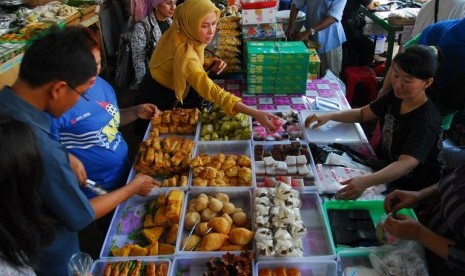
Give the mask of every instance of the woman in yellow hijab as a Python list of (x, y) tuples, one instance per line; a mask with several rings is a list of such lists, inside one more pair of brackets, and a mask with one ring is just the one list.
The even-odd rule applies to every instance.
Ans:
[[(187, 0), (177, 7), (174, 14), (174, 20), (170, 28), (162, 36), (150, 60), (150, 72), (143, 81), (139, 90), (138, 101), (156, 104), (160, 110), (167, 110), (177, 106), (186, 108), (199, 107), (202, 99), (221, 106), (228, 115), (232, 116), (239, 112), (253, 117), (270, 131), (274, 131), (275, 126), (271, 122), (277, 117), (264, 111), (253, 109), (243, 104), (239, 98), (221, 88), (210, 79), (204, 68), (204, 49), (212, 40), (215, 33), (220, 11), (210, 0)], [(215, 59), (211, 71), (220, 74), (226, 66), (225, 62), (219, 59)], [(144, 127), (140, 131), (146, 131)]]

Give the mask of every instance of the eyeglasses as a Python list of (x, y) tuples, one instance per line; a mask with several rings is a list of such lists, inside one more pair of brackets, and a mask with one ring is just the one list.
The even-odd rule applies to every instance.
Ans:
[(71, 89), (73, 91), (78, 94), (84, 99), (87, 101), (91, 101), (90, 100), (88, 96), (86, 96), (87, 90), (82, 93), (78, 91), (78, 90), (68, 83), (67, 84)]

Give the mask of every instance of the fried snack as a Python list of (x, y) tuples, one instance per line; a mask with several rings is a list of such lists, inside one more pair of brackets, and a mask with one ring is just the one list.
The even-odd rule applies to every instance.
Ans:
[(227, 213), (223, 213), (222, 216), (224, 218), (232, 225), (233, 224), (233, 220)]
[(147, 247), (147, 255), (150, 256), (154, 256), (158, 255), (159, 251), (159, 245), (157, 241), (153, 243), (148, 246)]
[(236, 177), (238, 176), (239, 168), (238, 166), (233, 166), (235, 167), (229, 168), (229, 169), (225, 171), (226, 176), (231, 177)]
[(301, 276), (301, 273), (299, 269), (297, 268), (287, 268), (286, 272), (287, 276)]
[(174, 245), (176, 244), (178, 230), (179, 228), (179, 224), (176, 223), (172, 225), (172, 226), (168, 232), (166, 239), (166, 243)]
[(231, 158), (226, 158), (224, 162), (221, 165), (221, 170), (225, 171), (235, 166), (236, 165), (236, 161), (235, 161)]
[(184, 192), (180, 190), (171, 190), (168, 195), (167, 200), (166, 217), (167, 217), (173, 222), (178, 222), (180, 217), (182, 203), (184, 195)]
[(180, 178), (179, 185), (177, 186), (182, 187), (186, 187), (188, 182), (188, 180), (187, 176), (183, 175)]
[(235, 206), (233, 203), (229, 202), (223, 204), (223, 208), (221, 210), (222, 213), (227, 214), (232, 214), (233, 210), (234, 212)]
[(250, 158), (246, 155), (240, 155), (237, 160), (237, 164), (241, 166), (251, 168), (252, 162)]
[(208, 223), (208, 227), (210, 228), (217, 233), (228, 234), (231, 228), (231, 224), (228, 220), (223, 217), (214, 217), (216, 218), (212, 218)]
[(252, 172), (250, 168), (244, 167), (240, 167), (238, 173), (239, 181), (243, 180), (242, 181), (243, 183), (250, 186), (252, 179)]
[(141, 245), (135, 244), (132, 248), (129, 254), (129, 256), (147, 256), (148, 254), (148, 249), (140, 246)]
[(221, 248), (223, 244), (228, 238), (228, 236), (224, 234), (218, 233), (210, 233), (204, 237), (201, 243), (200, 250), (201, 251), (215, 251)]
[(246, 245), (253, 239), (254, 233), (254, 232), (242, 227), (238, 227), (240, 228), (235, 228), (230, 231), (229, 234), (229, 238), (232, 243), (240, 245)]
[(117, 257), (125, 257), (129, 256), (130, 252), (131, 252), (134, 246), (133, 244), (128, 244), (120, 248), (115, 248), (111, 250), (111, 255)]
[(175, 166), (179, 166), (179, 165), (190, 153), (191, 152), (187, 149), (181, 149), (176, 152), (170, 160), (173, 165)]
[(140, 270), (142, 266), (142, 261), (138, 260), (137, 259), (135, 267), (132, 271), (130, 275), (131, 276), (139, 276), (140, 274)]
[(201, 156), (203, 155), (199, 155), (195, 157), (191, 160), (190, 164), (190, 168), (202, 167), (206, 165), (203, 162)]
[(167, 125), (171, 124), (171, 116), (172, 112), (171, 110), (168, 110), (164, 111), (161, 115), (161, 119), (162, 123), (167, 124)]
[(196, 235), (201, 236), (205, 236), (205, 235), (210, 228), (209, 229), (208, 222), (200, 222), (198, 226), (196, 227), (195, 231)]
[(239, 65), (241, 64), (241, 60), (240, 59), (236, 57), (231, 57), (233, 58), (224, 58), (223, 61), (227, 63), (227, 67), (233, 65)]
[(223, 207), (223, 203), (219, 200), (215, 198), (209, 198), (208, 205), (208, 209), (209, 207), (212, 211), (217, 212), (221, 211), (222, 207)]
[[(188, 236), (184, 237), (181, 243), (181, 249), (184, 248), (184, 251), (190, 251), (194, 248), (200, 243), (201, 239), (202, 238), (196, 235), (191, 235), (190, 238)], [(186, 243), (187, 241), (187, 245), (185, 245)]]
[(227, 194), (223, 193), (217, 193), (215, 196), (215, 198), (219, 200), (224, 204), (229, 202), (229, 196)]
[(194, 227), (198, 220), (199, 222), (201, 218), (199, 213), (197, 212), (188, 212), (185, 216), (184, 223), (184, 227), (185, 225), (186, 230), (190, 230)]
[(237, 29), (241, 27), (240, 26), (239, 22), (223, 21), (223, 23), (222, 21), (218, 27), (219, 28), (223, 30), (229, 29), (229, 30), (233, 29)]
[(233, 223), (239, 226), (245, 226), (247, 223), (247, 215), (243, 212), (237, 212), (232, 215)]
[(165, 194), (161, 194), (157, 197), (156, 202), (158, 207), (165, 206), (167, 202), (166, 200), (166, 196)]
[(218, 45), (218, 50), (219, 52), (224, 51), (234, 52), (240, 54), (241, 52), (241, 51), (238, 46), (233, 45), (221, 44), (222, 45)]
[(174, 254), (175, 250), (175, 247), (172, 245), (164, 243), (160, 243), (159, 245), (158, 252), (159, 250), (159, 255), (167, 255)]
[(240, 36), (241, 34), (241, 32), (239, 30), (235, 29), (219, 29), (218, 34), (221, 36)]
[(285, 268), (283, 267), (278, 267), (277, 269), (276, 267), (274, 271), (276, 276), (287, 276), (287, 273)]
[(242, 70), (241, 66), (239, 65), (229, 65), (222, 71), (225, 72), (238, 72)]
[(164, 263), (161, 263), (157, 266), (156, 271), (156, 276), (167, 276), (168, 274), (168, 263), (162, 262)]
[(156, 226), (158, 227), (149, 228), (145, 228), (141, 230), (142, 234), (150, 244), (157, 243), (159, 239), (164, 232), (165, 228), (164, 227)]
[(151, 214), (147, 213), (144, 217), (143, 227), (146, 228), (154, 227), (155, 225), (154, 221), (153, 220), (153, 216)]
[(200, 177), (204, 179), (215, 179), (216, 177), (217, 171), (218, 170), (212, 167), (208, 166), (206, 167), (205, 167), (203, 171), (200, 173)]
[(153, 224), (157, 226), (167, 227), (168, 226), (170, 222), (169, 219), (166, 214), (167, 212), (167, 208), (166, 206), (162, 206), (158, 208), (155, 215), (153, 219)]
[(203, 222), (207, 222), (211, 220), (213, 218), (217, 216), (217, 213), (208, 208), (205, 208), (201, 213), (201, 219)]
[(273, 276), (273, 270), (271, 269), (265, 268), (263, 268), (259, 270), (259, 276)]
[(197, 177), (193, 179), (193, 181), (192, 185), (195, 186), (204, 187), (208, 186), (208, 180), (200, 178), (201, 177)]
[(151, 262), (150, 261), (147, 265), (146, 263), (145, 274), (145, 275), (150, 276), (155, 276), (156, 271), (156, 267), (155, 263)]

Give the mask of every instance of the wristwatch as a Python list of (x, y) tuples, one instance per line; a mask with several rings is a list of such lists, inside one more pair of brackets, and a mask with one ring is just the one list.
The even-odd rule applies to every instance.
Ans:
[(314, 28), (310, 28), (310, 35), (314, 35), (315, 33), (315, 29)]

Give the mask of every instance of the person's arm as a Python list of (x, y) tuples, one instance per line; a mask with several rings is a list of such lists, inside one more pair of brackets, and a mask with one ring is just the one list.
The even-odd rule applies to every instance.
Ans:
[(355, 177), (342, 182), (341, 184), (346, 185), (335, 194), (338, 199), (344, 199), (346, 200), (359, 198), (367, 188), (384, 183), (388, 183), (392, 181), (396, 180), (406, 175), (416, 167), (419, 163), (419, 161), (413, 157), (406, 155), (401, 155), (398, 160), (392, 163), (380, 170), (374, 173), (367, 175)]
[(95, 216), (94, 221), (102, 217), (107, 214), (115, 208), (120, 204), (136, 194), (143, 196), (147, 196), (150, 192), (152, 188), (156, 186), (160, 186), (160, 183), (156, 181), (151, 177), (147, 175), (138, 174), (133, 180), (126, 185), (114, 191), (107, 194), (95, 197), (89, 200), (91, 205), (95, 212)]
[(70, 153), (68, 153), (69, 160), (70, 162), (70, 166), (72, 170), (76, 176), (78, 180), (78, 182), (81, 186), (85, 186), (85, 185), (87, 178), (87, 174), (85, 168), (83, 164), (77, 157)]
[(293, 0), (291, 4), (290, 15), (288, 25), (288, 27), (286, 31), (286, 35), (288, 39), (293, 39), (295, 35), (295, 32), (299, 30), (294, 30), (294, 26), (297, 15), (299, 11), (299, 10), (296, 6), (296, 5)]
[(384, 204), (384, 210), (388, 213), (394, 213), (401, 209), (406, 208), (413, 208), (417, 206), (419, 202), (426, 203), (432, 203), (436, 201), (439, 197), (438, 187), (438, 183), (437, 183), (425, 188), (424, 188), (419, 191), (414, 191), (396, 190), (388, 194), (385, 199)]
[(251, 108), (241, 102), (236, 102), (236, 103), (233, 108), (234, 111), (248, 115), (252, 117), (268, 130), (267, 131), (271, 133), (275, 131), (276, 127), (273, 123), (273, 120), (279, 119), (278, 117), (274, 115), (267, 112)]
[(160, 112), (156, 106), (152, 104), (142, 104), (128, 108), (122, 109), (120, 111), (120, 116), (121, 118), (120, 125), (123, 126), (127, 125), (138, 119), (138, 118), (147, 120), (157, 116)]
[[(352, 109), (329, 113), (324, 115), (319, 115), (313, 114), (307, 117), (304, 123), (306, 127), (310, 127), (315, 128), (319, 127), (323, 125), (330, 120), (339, 122), (350, 123), (363, 122), (372, 120), (378, 117), (374, 114), (370, 108), (368, 104), (365, 107)], [(312, 122), (317, 122), (317, 123), (311, 126)]]
[(321, 21), (319, 22), (314, 26), (313, 26), (310, 28), (299, 34), (299, 39), (306, 39), (311, 35), (314, 33), (321, 31), (329, 27), (329, 26), (337, 21), (334, 17), (330, 16), (326, 17)]

